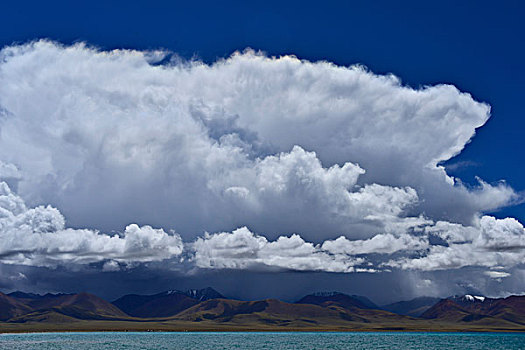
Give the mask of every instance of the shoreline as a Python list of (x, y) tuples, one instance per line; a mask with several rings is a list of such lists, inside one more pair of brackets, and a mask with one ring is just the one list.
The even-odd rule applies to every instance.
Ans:
[(26, 327), (29, 329), (3, 329), (0, 325), (0, 335), (16, 334), (63, 333), (425, 333), (429, 334), (433, 333), (437, 334), (448, 333), (477, 334), (501, 333), (502, 334), (525, 334), (525, 328), (507, 329), (472, 328), (464, 329), (451, 328), (431, 329), (400, 329), (378, 328), (349, 329), (331, 328), (315, 328), (301, 329), (297, 328), (285, 329), (270, 328), (266, 329), (254, 328), (208, 328), (196, 329), (174, 328), (166, 328), (162, 329), (156, 328), (144, 329), (131, 327), (126, 329), (109, 327), (105, 328), (90, 328), (88, 327), (75, 329), (56, 327), (58, 328), (39, 329), (39, 327)]
[(274, 330), (231, 330), (225, 331), (211, 330), (207, 331), (195, 330), (183, 330), (185, 331), (175, 330), (172, 331), (168, 330), (154, 330), (150, 331), (132, 330), (127, 331), (117, 330), (61, 330), (63, 331), (51, 330), (49, 331), (22, 331), (0, 332), (0, 335), (23, 334), (46, 334), (77, 333), (219, 333), (273, 333), (407, 333), (430, 334), (440, 334), (444, 333), (465, 334), (525, 334), (525, 331), (514, 330), (502, 331), (476, 331), (472, 330), (468, 331), (454, 331), (450, 330), (436, 331), (424, 331), (408, 330), (404, 331), (398, 330), (351, 330), (345, 331), (337, 330), (307, 330), (309, 331), (291, 330), (282, 331)]

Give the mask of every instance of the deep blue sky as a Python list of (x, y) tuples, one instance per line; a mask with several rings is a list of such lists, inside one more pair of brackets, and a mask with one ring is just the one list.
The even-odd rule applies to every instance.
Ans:
[[(84, 41), (102, 48), (169, 49), (186, 58), (197, 56), (208, 63), (247, 47), (263, 50), (271, 55), (290, 54), (309, 60), (328, 60), (341, 65), (362, 63), (376, 73), (393, 73), (413, 87), (439, 83), (452, 83), (461, 90), (470, 92), (477, 100), (488, 102), (492, 107), (492, 117), (462, 154), (449, 163), (464, 164), (448, 171), (469, 183), (474, 183), (475, 174), (489, 182), (504, 179), (518, 191), (525, 190), (524, 139), (525, 119), (523, 111), (525, 80), (525, 26), (523, 22), (525, 3), (518, 1), (448, 1), (372, 1), (346, 2), (324, 1), (287, 1), (192, 2), (162, 1), (34, 1), (4, 2), (0, 9), (0, 46), (41, 38), (48, 38), (65, 43)], [(496, 216), (514, 216), (525, 222), (525, 204), (500, 211)]]

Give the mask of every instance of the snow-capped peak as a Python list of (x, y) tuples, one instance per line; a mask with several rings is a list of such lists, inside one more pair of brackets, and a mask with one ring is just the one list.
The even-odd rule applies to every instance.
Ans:
[(478, 301), (484, 302), (485, 301), (485, 297), (481, 296), (475, 296), (467, 294), (467, 295), (464, 296), (465, 299), (472, 302), (477, 300)]

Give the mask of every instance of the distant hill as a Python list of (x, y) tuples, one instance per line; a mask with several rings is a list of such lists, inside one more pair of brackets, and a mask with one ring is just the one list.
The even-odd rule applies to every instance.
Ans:
[(420, 318), (431, 319), (439, 319), (448, 321), (452, 321), (456, 322), (461, 320), (470, 314), (468, 311), (453, 301), (449, 299), (442, 299), (437, 303), (422, 314)]
[(27, 306), (14, 298), (0, 292), (0, 321), (5, 321), (18, 316), (29, 313), (32, 309)]
[(495, 299), (467, 295), (463, 296), (455, 296), (440, 301), (422, 314), (421, 317), (427, 319), (434, 319), (451, 322), (472, 322), (484, 319), (493, 323), (502, 322), (511, 322), (525, 326), (525, 296), (512, 296), (500, 299)]
[(152, 295), (138, 295), (134, 294), (126, 295), (114, 301), (113, 304), (130, 316), (146, 318), (165, 317), (173, 316), (180, 312), (197, 304), (202, 301), (218, 298), (224, 298), (221, 294), (210, 287), (203, 289), (192, 289), (184, 292), (176, 290), (172, 290)]
[(493, 302), (491, 306), (489, 306), (485, 312), (491, 316), (496, 317), (520, 324), (525, 325), (525, 296), (512, 296), (502, 299), (498, 299), (497, 301)]
[(304, 297), (295, 303), (298, 304), (310, 304), (323, 306), (325, 307), (333, 305), (341, 307), (347, 309), (357, 308), (362, 309), (379, 309), (379, 307), (366, 297), (354, 295), (350, 296), (339, 292), (319, 292), (317, 293), (311, 294)]
[(59, 314), (83, 320), (117, 319), (127, 317), (125, 313), (110, 303), (92, 294), (87, 293), (69, 294), (55, 294), (37, 295), (17, 292), (10, 295), (17, 295), (21, 298), (12, 298), (26, 307), (28, 312), (17, 315), (17, 321), (21, 322), (27, 319), (39, 318), (39, 315), (53, 313)]
[(427, 310), (441, 300), (439, 298), (429, 297), (419, 297), (414, 299), (406, 301), (402, 301), (385, 305), (380, 308), (397, 314), (410, 316), (415, 317), (419, 317)]
[(288, 303), (274, 299), (269, 299), (257, 301), (244, 301), (221, 299), (212, 299), (194, 306), (176, 315), (175, 319), (197, 322), (209, 320), (219, 323), (254, 324), (261, 324), (286, 326), (316, 325), (346, 323), (350, 321), (360, 323), (368, 323), (367, 319), (358, 315), (353, 315), (343, 308), (339, 307), (327, 307), (311, 304), (306, 304)]

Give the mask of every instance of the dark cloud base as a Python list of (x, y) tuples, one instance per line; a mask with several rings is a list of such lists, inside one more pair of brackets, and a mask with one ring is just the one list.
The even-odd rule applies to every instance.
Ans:
[[(473, 294), (499, 297), (523, 293), (521, 283), (515, 279), (503, 279), (499, 281), (485, 276), (480, 268), (466, 268), (450, 271), (419, 273), (396, 270), (390, 273), (371, 274), (367, 273), (344, 274), (316, 272), (282, 272), (224, 271), (202, 271), (197, 274), (191, 275), (176, 273), (168, 273), (164, 270), (141, 267), (124, 272), (73, 271), (63, 268), (53, 269), (6, 265), (1, 265), (0, 270), (4, 277), (0, 283), (0, 288), (5, 292), (19, 290), (38, 293), (57, 292), (74, 293), (84, 291), (98, 295), (110, 301), (126, 294), (154, 294), (165, 290), (213, 287), (228, 297), (243, 300), (258, 300), (266, 298), (275, 298), (287, 301), (294, 301), (308, 293), (319, 291), (334, 291), (367, 296), (380, 305), (421, 296), (447, 297), (453, 295)], [(524, 270), (513, 272), (525, 276)], [(26, 279), (19, 279), (20, 273), (24, 275)], [(10, 275), (16, 279), (9, 279)]]

